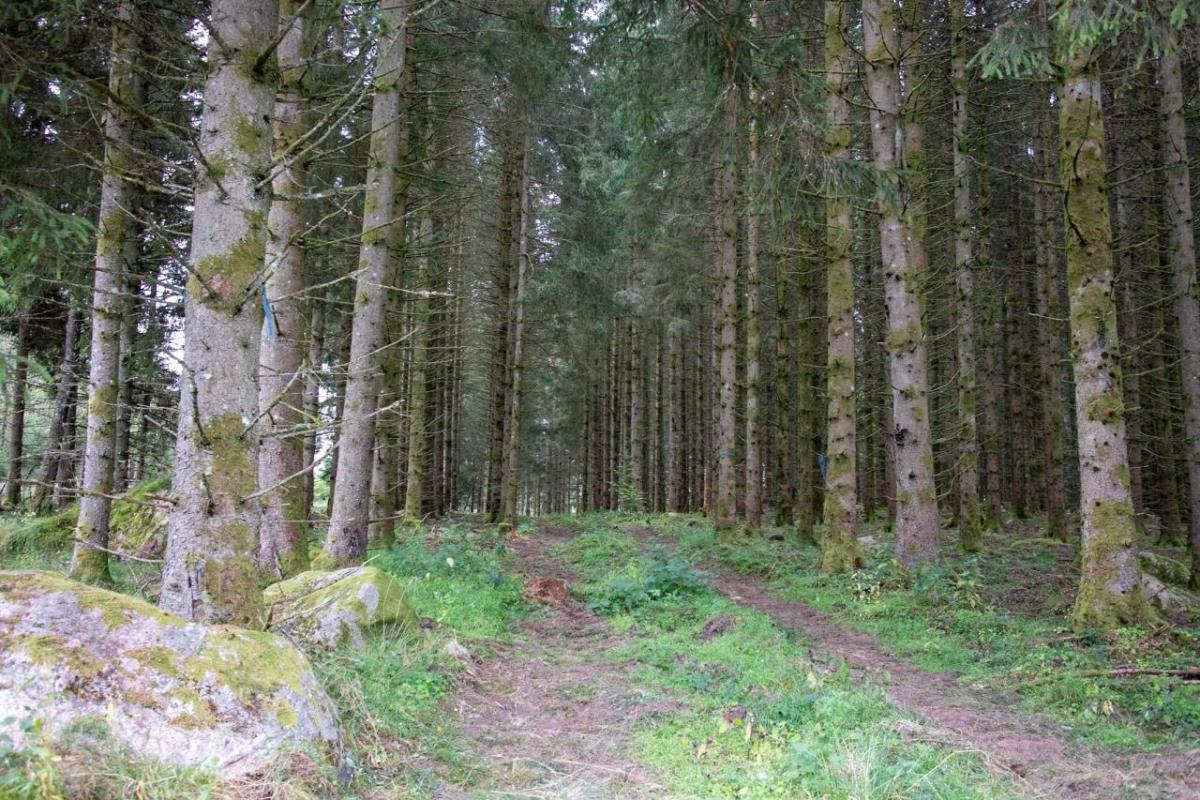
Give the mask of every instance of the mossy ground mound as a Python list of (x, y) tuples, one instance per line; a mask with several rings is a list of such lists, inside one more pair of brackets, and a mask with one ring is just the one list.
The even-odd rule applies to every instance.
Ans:
[[(165, 541), (166, 513), (165, 504), (154, 499), (170, 491), (170, 477), (157, 477), (142, 482), (113, 503), (110, 520), (110, 546), (118, 552), (145, 557), (157, 557), (161, 554)], [(0, 554), (12, 555), (25, 554), (53, 554), (71, 550), (79, 506), (72, 504), (61, 511), (48, 516), (10, 517), (6, 528), (0, 530)]]
[(36, 571), (0, 572), (0, 705), (9, 721), (0, 721), (0, 736), (9, 735), (19, 748), (24, 744), (22, 722), (37, 719), (51, 736), (85, 720), (104, 724), (113, 738), (139, 755), (181, 766), (210, 766), (226, 774), (242, 774), (263, 768), (282, 752), (299, 747), (336, 748), (340, 736), (335, 711), (304, 655), (284, 637), (227, 626), (205, 626), (187, 622), (136, 598), (77, 583), (55, 573)]
[(416, 628), (416, 619), (408, 603), (404, 588), (394, 577), (374, 567), (364, 566), (333, 571), (311, 570), (272, 585), (264, 591), (264, 600), (269, 609), (269, 628), (326, 649), (333, 649), (346, 646), (361, 650), (365, 645), (367, 629), (393, 626), (402, 633)]

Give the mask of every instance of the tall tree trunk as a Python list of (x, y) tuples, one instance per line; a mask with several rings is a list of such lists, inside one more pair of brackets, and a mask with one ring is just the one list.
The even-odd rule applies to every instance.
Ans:
[(1173, 28), (1168, 28), (1168, 40), (1160, 62), (1161, 108), (1164, 121), (1165, 142), (1163, 151), (1166, 162), (1166, 204), (1169, 226), (1169, 250), (1172, 269), (1176, 316), (1178, 320), (1184, 407), (1184, 451), (1190, 491), (1187, 503), (1190, 513), (1189, 542), (1192, 563), (1191, 582), (1193, 588), (1200, 588), (1200, 292), (1198, 288), (1186, 130), (1183, 115), (1183, 96), (1178, 36)]
[(512, 299), (511, 346), (509, 370), (511, 377), (509, 381), (510, 398), (503, 454), (503, 470), (499, 524), (509, 530), (515, 530), (517, 519), (517, 492), (519, 485), (519, 465), (522, 377), (524, 354), (524, 308), (528, 277), (527, 229), (529, 212), (528, 167), (528, 153), (522, 168), (517, 203), (518, 213), (514, 226), (517, 253), (516, 262), (516, 278)]
[[(1041, 83), (1035, 89), (1034, 131), (1034, 224), (1039, 342), (1041, 377), (1040, 408), (1043, 432), (1043, 479), (1047, 533), (1051, 537), (1066, 538), (1064, 470), (1063, 381), (1062, 357), (1058, 321), (1062, 314), (1056, 277), (1059, 273), (1059, 261), (1053, 245), (1056, 221), (1054, 189), (1048, 182), (1056, 179), (1053, 167), (1053, 114), (1049, 83)], [(1040, 29), (1047, 32), (1046, 6), (1043, 0), (1038, 3), (1037, 11)]]
[(80, 451), (78, 419), (81, 402), (78, 376), (70, 386), (66, 416), (64, 420), (59, 459), (58, 457), (51, 501), (51, 507), (55, 512), (65, 509), (76, 494), (76, 476), (79, 472), (78, 457)]
[[(899, 177), (895, 129), (899, 110), (899, 72), (895, 56), (898, 52), (892, 0), (864, 0), (867, 83), (872, 106), (872, 140), (878, 185), (877, 196), (880, 215), (880, 236), (888, 325), (886, 344), (889, 355), (892, 396), (896, 473), (896, 555), (906, 569), (939, 557), (939, 525), (933, 467), (928, 398), (928, 370), (919, 294), (923, 278), (924, 251), (919, 220), (916, 229), (911, 223), (921, 217), (920, 200), (908, 197), (908, 188)], [(915, 151), (912, 168), (918, 175), (921, 167)]]
[[(112, 484), (114, 493), (124, 492), (129, 487), (129, 468), (131, 437), (133, 418), (133, 398), (138, 350), (135, 346), (138, 324), (141, 314), (140, 292), (141, 280), (135, 276), (128, 280), (120, 314), (121, 322), (118, 347), (119, 353), (116, 406), (116, 430), (114, 436), (114, 466)], [(127, 268), (131, 268), (133, 264), (126, 264)]]
[[(646, 506), (646, 485), (643, 480), (645, 441), (643, 437), (643, 424), (645, 416), (642, 388), (644, 365), (643, 337), (637, 309), (632, 309), (627, 326), (629, 341), (629, 368), (627, 379), (629, 407), (628, 480), (633, 495), (633, 511), (643, 511)], [(636, 277), (640, 264), (640, 256), (635, 249), (635, 277), (631, 288), (635, 294), (640, 289)]]
[[(1062, 182), (1065, 194), (1066, 251), (1079, 448), (1083, 542), (1080, 587), (1072, 617), (1073, 626), (1109, 628), (1121, 622), (1138, 623), (1155, 617), (1143, 593), (1134, 543), (1136, 532), (1128, 478), (1123, 404), (1113, 283), (1112, 238), (1107, 194), (1101, 83), (1094, 48), (1070, 44), (1071, 37), (1059, 30), (1059, 63), (1063, 70), (1060, 116)], [(1073, 6), (1059, 25), (1078, 25), (1079, 10)]]
[(130, 261), (136, 257), (134, 204), (135, 192), (123, 173), (130, 169), (135, 135), (133, 116), (140, 92), (134, 62), (137, 53), (136, 12), (134, 0), (122, 0), (116, 9), (110, 59), (104, 157), (93, 290), (88, 391), (87, 428), (82, 485), (71, 570), (72, 577), (91, 582), (110, 581), (107, 552), (117, 426), (122, 312), (128, 313), (123, 296), (128, 287), (125, 277)]
[(778, 252), (776, 256), (775, 291), (776, 318), (774, 388), (772, 405), (771, 456), (772, 469), (771, 494), (775, 527), (790, 527), (795, 521), (796, 466), (795, 461), (794, 432), (791, 417), (796, 403), (794, 366), (797, 360), (791, 356), (800, 344), (795, 337), (794, 314), (794, 275), (789, 272), (791, 265), (783, 252)]
[[(330, 454), (331, 466), (329, 480), (329, 492), (326, 504), (326, 516), (331, 517), (337, 491), (337, 474), (345, 404), (347, 375), (342, 373), (336, 383), (333, 420), (333, 430)], [(353, 314), (343, 312), (338, 337), (338, 364), (349, 365)]]
[(715, 273), (717, 292), (714, 326), (718, 390), (715, 503), (711, 512), (718, 532), (730, 532), (736, 525), (735, 462), (737, 443), (736, 421), (737, 337), (737, 239), (738, 233), (737, 194), (737, 158), (739, 89), (730, 73), (722, 86), (722, 120), (718, 145), (719, 150), (714, 192)]
[(419, 242), (421, 253), (417, 260), (415, 287), (418, 293), (412, 302), (412, 366), (409, 383), (409, 407), (408, 454), (404, 521), (406, 526), (414, 529), (420, 525), (423, 518), (424, 477), (426, 472), (427, 377), (429, 352), (428, 343), (430, 323), (429, 297), (424, 293), (430, 282), (429, 251), (432, 247), (433, 225), (431, 216), (427, 213), (421, 219)]
[[(857, 499), (854, 283), (853, 279), (851, 198), (848, 187), (840, 180), (833, 180), (827, 188), (826, 210), (827, 288), (827, 397), (826, 488), (824, 502), (821, 570), (826, 573), (848, 572), (865, 563), (856, 537)], [(827, 0), (825, 7), (825, 72), (827, 115), (826, 153), (830, 159), (844, 168), (851, 158), (850, 106), (844, 92), (853, 67), (846, 33), (853, 23), (853, 7), (845, 0)]]
[(759, 175), (759, 136), (754, 116), (756, 97), (752, 89), (746, 174), (748, 183), (746, 221), (746, 282), (745, 315), (746, 336), (745, 409), (745, 519), (747, 531), (758, 531), (762, 524), (763, 486), (760, 384), (762, 349), (760, 310), (761, 300), (761, 281), (759, 259), (760, 220), (758, 210), (761, 189)]
[(8, 436), (7, 480), (5, 485), (3, 507), (9, 510), (16, 510), (20, 504), (22, 483), (24, 437), (31, 330), (28, 313), (23, 313), (18, 317), (15, 355), (12, 376), (13, 385)]
[(500, 183), (501, 191), (497, 218), (498, 250), (492, 270), (493, 334), (489, 384), (491, 388), (490, 432), (484, 492), (486, 518), (494, 523), (499, 519), (505, 433), (509, 395), (508, 387), (511, 333), (509, 328), (512, 287), (515, 268), (512, 261), (513, 231), (520, 183), (523, 179), (520, 172), (521, 156), (513, 119), (505, 119), (502, 130)]
[(306, 537), (307, 510), (302, 437), (298, 432), (303, 413), (305, 382), (303, 373), (306, 328), (303, 305), (306, 215), (302, 195), (308, 186), (308, 166), (303, 139), (309, 129), (306, 75), (310, 74), (310, 0), (279, 0), (280, 41), (276, 49), (279, 62), (280, 88), (275, 102), (274, 127), (275, 170), (272, 182), (272, 200), (267, 221), (269, 234), (266, 257), (266, 292), (272, 314), (266, 319), (261, 338), (260, 407), (263, 416), (258, 460), (260, 484), (263, 488), (261, 533), (258, 556), (260, 567), (275, 578), (289, 577), (308, 568), (309, 558)]
[(37, 512), (45, 511), (50, 506), (58, 480), (61, 463), (68, 451), (66, 443), (70, 411), (76, 400), (77, 347), (80, 315), (73, 297), (68, 294), (68, 308), (64, 335), (63, 352), (55, 398), (55, 403), (48, 429), (45, 449), (40, 467), (41, 473), (31, 506)]
[(395, 217), (396, 186), (400, 164), (402, 99), (405, 67), (407, 0), (383, 0), (380, 9), (381, 36), (375, 80), (362, 237), (356, 285), (349, 369), (338, 454), (338, 490), (335, 496), (325, 549), (336, 565), (358, 563), (366, 556), (379, 379), (379, 349), (382, 344), (386, 293), (391, 266), (392, 225), (404, 224)]
[(271, 119), (275, 89), (273, 64), (262, 63), (264, 46), (278, 26), (276, 0), (214, 0), (210, 5), (208, 63), (199, 145), (201, 160), (194, 202), (190, 277), (185, 296), (185, 339), (173, 487), (177, 501), (169, 516), (160, 606), (195, 622), (229, 622), (257, 628), (263, 623), (260, 575), (255, 564), (260, 524), (259, 502), (251, 496), (257, 484), (257, 379), (262, 312), (256, 291), (265, 256), (269, 194), (261, 184), (270, 167)]
[(991, 196), (987, 176), (980, 175), (976, 216), (980, 232), (977, 251), (975, 255), (976, 275), (982, 278), (977, 308), (981, 311), (979, 319), (980, 348), (982, 352), (984, 423), (983, 435), (985, 472), (987, 481), (984, 518), (988, 527), (998, 531), (1003, 521), (1002, 498), (1000, 384), (999, 353), (1002, 341), (1001, 330), (1001, 316), (998, 312), (1000, 284), (993, 268), (991, 228)]
[(967, 34), (964, 11), (960, 3), (952, 2), (950, 6), (951, 78), (954, 93), (953, 158), (955, 247), (958, 377), (957, 388), (959, 415), (958, 438), (958, 507), (957, 511), (960, 546), (965, 553), (978, 552), (982, 546), (976, 408), (975, 309), (971, 181), (969, 152), (970, 147), (969, 78), (967, 66)]

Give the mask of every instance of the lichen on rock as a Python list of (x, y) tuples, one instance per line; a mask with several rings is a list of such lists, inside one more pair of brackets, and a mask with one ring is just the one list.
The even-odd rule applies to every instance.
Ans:
[(328, 650), (347, 646), (356, 649), (364, 648), (366, 631), (372, 628), (391, 626), (402, 632), (413, 631), (417, 625), (416, 618), (408, 604), (404, 587), (391, 575), (369, 565), (331, 571), (311, 570), (267, 587), (262, 595), (269, 612), (268, 628)]
[(51, 737), (80, 720), (101, 719), (113, 737), (137, 755), (181, 766), (210, 767), (231, 776), (260, 770), (285, 750), (306, 746), (336, 750), (340, 739), (336, 712), (302, 652), (284, 637), (229, 626), (193, 624), (136, 598), (79, 583), (48, 571), (0, 572), (0, 737), (8, 735), (19, 749), (25, 744), (19, 720), (39, 718)]

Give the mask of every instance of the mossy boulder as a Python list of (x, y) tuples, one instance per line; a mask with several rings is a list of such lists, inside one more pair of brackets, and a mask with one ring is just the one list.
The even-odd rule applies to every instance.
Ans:
[(258, 771), (289, 749), (311, 746), (327, 752), (336, 751), (340, 737), (335, 709), (302, 652), (284, 637), (222, 625), (202, 626), (165, 612), (140, 599), (81, 584), (55, 573), (39, 571), (0, 571), (0, 738), (11, 737), (18, 748), (24, 746), (21, 721), (39, 718), (51, 737), (80, 722), (95, 721), (106, 726), (113, 738), (138, 755), (186, 767), (209, 766), (229, 776)]
[(416, 629), (417, 620), (408, 604), (404, 588), (394, 577), (374, 567), (364, 566), (331, 571), (311, 570), (271, 585), (263, 592), (269, 615), (268, 628), (289, 635), (315, 646), (332, 649), (348, 646), (357, 650), (365, 646), (365, 632), (371, 628), (393, 628), (400, 633)]
[(1169, 615), (1179, 614), (1190, 610), (1194, 607), (1194, 603), (1183, 590), (1174, 590), (1152, 575), (1143, 572), (1141, 576), (1142, 592), (1152, 607)]
[(1139, 553), (1139, 563), (1143, 572), (1149, 573), (1164, 582), (1184, 586), (1189, 584), (1191, 577), (1190, 567), (1184, 563), (1152, 551), (1144, 550)]

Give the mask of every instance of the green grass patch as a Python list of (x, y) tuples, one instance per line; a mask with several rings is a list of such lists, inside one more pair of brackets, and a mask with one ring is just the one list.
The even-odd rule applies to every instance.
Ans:
[(1164, 669), (1195, 668), (1200, 661), (1200, 635), (1194, 627), (1126, 628), (1108, 635), (1094, 630), (1075, 635), (1067, 625), (1076, 570), (1072, 548), (1049, 539), (990, 535), (985, 553), (969, 556), (948, 552), (940, 565), (905, 576), (892, 557), (888, 532), (872, 531), (878, 546), (867, 548), (867, 567), (847, 576), (820, 576), (818, 550), (760, 537), (720, 542), (706, 521), (698, 517), (661, 516), (650, 520), (650, 527), (695, 559), (720, 562), (738, 571), (760, 574), (780, 596), (803, 601), (872, 636), (889, 649), (926, 669), (958, 672), (971, 685), (1018, 694), (1026, 710), (1049, 712), (1068, 725), (1076, 735), (1095, 743), (1125, 749), (1153, 749), (1167, 743), (1191, 741), (1200, 733), (1200, 686), (1164, 676), (1110, 677), (1104, 674), (1117, 667)]
[[(612, 660), (636, 662), (636, 678), (651, 692), (681, 701), (687, 708), (638, 731), (633, 747), (638, 756), (660, 771), (671, 796), (726, 798), (889, 798), (893, 797), (1004, 798), (1012, 795), (989, 775), (977, 757), (905, 738), (919, 726), (902, 716), (877, 688), (854, 682), (843, 664), (812, 659), (803, 641), (776, 626), (765, 614), (735, 605), (709, 590), (691, 563), (652, 549), (643, 556), (631, 538), (604, 526), (611, 518), (561, 548), (583, 576), (577, 590), (625, 633), (626, 643), (611, 652)], [(687, 587), (625, 605), (594, 601), (611, 597), (616, 588), (638, 582), (674, 560), (672, 571), (687, 570)], [(601, 560), (600, 553), (623, 554), (622, 560)]]

